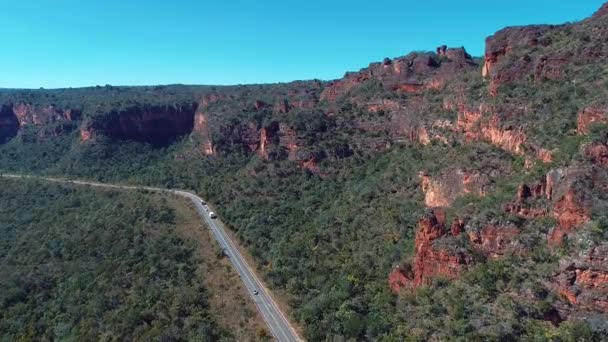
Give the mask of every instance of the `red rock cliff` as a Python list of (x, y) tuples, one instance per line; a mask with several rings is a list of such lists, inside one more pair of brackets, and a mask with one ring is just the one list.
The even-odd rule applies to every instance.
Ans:
[(53, 122), (68, 121), (75, 121), (81, 119), (81, 113), (79, 110), (69, 109), (62, 110), (53, 106), (47, 106), (41, 107), (23, 103), (20, 103), (13, 106), (13, 111), (18, 119), (21, 126), (30, 125), (37, 125), (39, 126)]
[(443, 212), (439, 210), (430, 211), (419, 221), (415, 241), (415, 253), (413, 261), (411, 265), (406, 265), (395, 268), (389, 276), (389, 285), (394, 292), (397, 292), (403, 288), (414, 288), (430, 284), (433, 278), (438, 277), (445, 277), (451, 279), (456, 277), (469, 265), (473, 263), (473, 257), (465, 251), (460, 249), (452, 250), (440, 247), (437, 243), (440, 239), (449, 239), (454, 238), (445, 226), (444, 218), (445, 216)]
[(81, 138), (86, 139), (87, 136), (92, 136), (100, 134), (119, 140), (131, 140), (145, 142), (155, 145), (164, 145), (172, 141), (176, 138), (192, 132), (195, 120), (196, 104), (189, 104), (185, 105), (146, 105), (134, 106), (121, 110), (113, 111), (101, 116), (97, 117), (85, 127), (81, 133)]
[(591, 248), (577, 257), (564, 260), (560, 263), (560, 268), (553, 278), (552, 285), (554, 290), (565, 298), (569, 303), (577, 308), (592, 312), (608, 313), (608, 268), (608, 244), (603, 244)]
[(512, 153), (520, 155), (524, 154), (524, 146), (527, 140), (527, 135), (522, 128), (502, 127), (500, 118), (494, 114), (489, 120), (484, 120), (482, 113), (486, 110), (482, 104), (478, 110), (471, 110), (464, 107), (459, 111), (456, 126), (464, 135), (466, 140), (473, 141), (486, 141), (503, 149)]
[[(436, 54), (430, 53), (415, 53), (391, 60), (387, 58), (381, 63), (371, 63), (369, 67), (356, 72), (347, 73), (342, 79), (334, 81), (321, 93), (321, 100), (326, 100), (332, 102), (369, 80), (377, 80), (385, 89), (413, 93), (426, 89), (439, 89), (446, 81), (454, 76), (457, 70), (476, 67), (475, 63), (469, 54), (462, 48), (455, 48), (439, 47)], [(445, 57), (450, 63), (440, 63), (438, 56)]]
[[(63, 131), (75, 128), (72, 122), (80, 120), (82, 115), (80, 111), (75, 109), (60, 109), (54, 106), (38, 106), (22, 103), (2, 105), (0, 116), (0, 142), (5, 142), (16, 135), (21, 127), (30, 126), (34, 126), (38, 131), (38, 137), (42, 138), (50, 135), (55, 136), (60, 135)], [(58, 124), (59, 124), (48, 129), (50, 124)]]
[(544, 25), (533, 25), (535, 26), (511, 27), (499, 31), (486, 39), (486, 48), (485, 52), (484, 65), (482, 69), (482, 76), (490, 79), (490, 94), (496, 94), (498, 87), (502, 84), (521, 79), (532, 72), (537, 64), (537, 62), (531, 58), (520, 58), (515, 60), (510, 63), (501, 63), (509, 59), (512, 52), (523, 48), (549, 45), (551, 43), (550, 39), (545, 38), (545, 34), (554, 26)]
[(425, 203), (427, 207), (449, 207), (457, 198), (467, 194), (484, 195), (489, 184), (489, 180), (478, 173), (472, 172), (467, 172), (460, 170), (447, 170), (438, 177), (433, 179), (429, 175), (422, 173), (420, 177), (422, 189), (425, 195)]

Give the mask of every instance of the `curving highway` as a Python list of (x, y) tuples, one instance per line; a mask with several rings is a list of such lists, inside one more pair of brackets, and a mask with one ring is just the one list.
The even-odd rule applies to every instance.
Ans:
[(230, 259), (233, 266), (241, 279), (251, 298), (261, 314), (272, 334), (279, 341), (302, 341), (297, 333), (278, 306), (272, 297), (270, 292), (256, 275), (252, 268), (243, 257), (234, 243), (227, 234), (224, 226), (219, 219), (211, 219), (208, 213), (210, 209), (207, 205), (203, 205), (203, 199), (193, 193), (181, 190), (167, 189), (143, 186), (131, 186), (110, 184), (95, 182), (72, 180), (67, 180), (55, 178), (12, 174), (1, 174), (2, 177), (15, 178), (31, 178), (55, 182), (79, 185), (86, 185), (95, 187), (140, 190), (145, 190), (158, 192), (171, 193), (191, 200), (202, 219), (211, 230), (219, 245)]

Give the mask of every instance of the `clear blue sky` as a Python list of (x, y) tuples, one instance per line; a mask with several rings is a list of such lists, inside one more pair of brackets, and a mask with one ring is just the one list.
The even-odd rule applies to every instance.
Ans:
[(579, 20), (592, 14), (606, 0), (511, 0), (507, 1), (477, 0), (458, 1), (448, 0), (421, 1), (399, 0), (370, 1), (348, 0), (266, 0), (217, 0), (213, 1), (199, 0), (0, 0), (1, 43), (0, 56), (0, 87), (45, 88), (89, 86), (98, 84), (139, 85), (179, 83), (190, 84), (230, 84), (263, 83), (301, 79), (334, 79), (342, 76), (345, 71), (356, 70), (382, 58), (400, 56), (415, 50), (431, 50), (440, 45), (465, 46), (472, 55), (483, 55), (485, 37), (505, 26), (538, 23), (558, 23)]

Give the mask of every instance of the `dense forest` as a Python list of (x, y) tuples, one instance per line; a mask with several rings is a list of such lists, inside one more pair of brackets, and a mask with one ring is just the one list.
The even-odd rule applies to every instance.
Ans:
[(183, 240), (176, 232), (176, 210), (169, 200), (148, 194), (104, 191), (53, 184), (37, 181), (0, 179), (0, 233), (2, 237), (0, 244), (0, 340), (70, 340), (91, 341), (103, 339), (218, 340), (233, 339), (234, 335), (218, 325), (209, 304), (208, 293), (203, 284), (205, 275), (197, 271), (202, 261), (193, 241)]

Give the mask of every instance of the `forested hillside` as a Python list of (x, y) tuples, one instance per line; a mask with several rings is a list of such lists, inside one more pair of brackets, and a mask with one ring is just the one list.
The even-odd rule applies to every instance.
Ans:
[(285, 84), (224, 87), (104, 87), (69, 90), (0, 90), (0, 170), (192, 189), (210, 200), (256, 259), (269, 285), (286, 293), (296, 322), (302, 325), (307, 340), (504, 340), (567, 341), (608, 339), (608, 108), (605, 100), (608, 94), (608, 8), (607, 4), (591, 17), (576, 23), (506, 28), (487, 38), (485, 56), (473, 57), (463, 48), (440, 47), (430, 52), (418, 52), (383, 60), (331, 82), (301, 81)]

